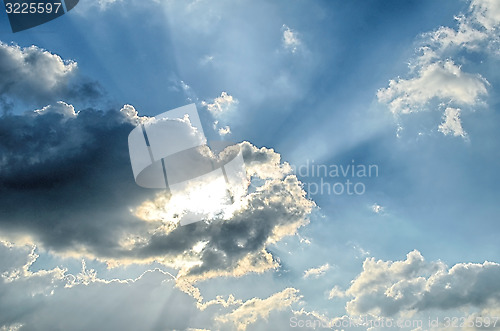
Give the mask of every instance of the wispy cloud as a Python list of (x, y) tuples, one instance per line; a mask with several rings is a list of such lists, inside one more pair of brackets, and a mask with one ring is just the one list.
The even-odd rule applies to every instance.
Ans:
[(316, 268), (312, 268), (305, 271), (304, 274), (303, 278), (305, 279), (310, 278), (310, 277), (317, 278), (324, 275), (330, 268), (330, 265), (328, 263)]
[(291, 307), (292, 304), (300, 300), (301, 297), (298, 290), (294, 288), (287, 288), (280, 292), (276, 293), (265, 299), (254, 298), (247, 301), (238, 308), (229, 314), (219, 316), (215, 319), (222, 323), (231, 323), (235, 326), (237, 330), (245, 330), (251, 324), (256, 322), (260, 318), (267, 318), (272, 311), (277, 310), (283, 310)]
[(338, 298), (342, 298), (346, 296), (345, 291), (341, 290), (339, 286), (333, 286), (335, 287), (331, 289), (328, 296), (329, 299)]
[(374, 203), (371, 207), (372, 211), (377, 214), (379, 214), (383, 212), (385, 208), (382, 206), (376, 203)]
[(284, 24), (282, 27), (283, 34), (283, 38), (282, 39), (284, 48), (288, 50), (293, 53), (297, 51), (299, 46), (301, 45), (301, 41), (298, 37), (297, 32), (294, 31), (286, 25)]

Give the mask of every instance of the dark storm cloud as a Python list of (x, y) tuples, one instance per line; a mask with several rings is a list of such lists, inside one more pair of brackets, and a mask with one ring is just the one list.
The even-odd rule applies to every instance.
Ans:
[(70, 114), (69, 106), (60, 104), (52, 109), (20, 116), (3, 116), (0, 121), (0, 225), (3, 230), (30, 234), (42, 242), (43, 246), (57, 250), (69, 249), (74, 245), (84, 245), (86, 249), (99, 255), (104, 255), (116, 246), (116, 235), (125, 229), (144, 224), (128, 213), (128, 208), (152, 193), (137, 186), (133, 181), (128, 153), (127, 136), (133, 127), (122, 114), (116, 111), (102, 112), (90, 109), (81, 111), (78, 116)]

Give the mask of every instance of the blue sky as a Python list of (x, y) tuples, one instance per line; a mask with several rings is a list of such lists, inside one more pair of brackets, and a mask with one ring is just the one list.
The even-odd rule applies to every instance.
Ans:
[[(70, 13), (38, 27), (12, 34), (5, 14), (0, 12), (0, 191), (0, 227), (1, 283), (0, 309), (7, 309), (9, 300), (19, 298), (0, 320), (6, 330), (48, 329), (57, 324), (62, 329), (96, 328), (290, 330), (291, 319), (334, 323), (358, 318), (424, 320), (454, 316), (469, 320), (500, 316), (498, 221), (499, 159), (500, 5), (494, 0), (450, 1), (188, 1), (82, 0)], [(241, 198), (247, 204), (230, 219), (182, 227), (166, 216), (179, 206), (162, 198), (161, 192), (139, 188), (134, 182), (128, 157), (127, 134), (144, 118), (191, 103), (196, 103), (208, 139), (242, 143), (248, 174), (259, 179), (260, 189)], [(294, 175), (287, 170), (286, 162), (297, 168), (312, 164), (337, 167), (377, 165), (378, 173), (369, 177)], [(363, 194), (331, 194), (310, 192), (314, 185), (343, 185), (347, 179), (363, 187)], [(86, 307), (85, 321), (73, 311), (80, 302), (97, 299), (97, 304)], [(443, 323), (436, 328), (424, 324), (421, 330), (445, 330)], [(192, 268), (192, 259), (199, 258), (201, 269)], [(368, 330), (367, 324), (353, 329)]]

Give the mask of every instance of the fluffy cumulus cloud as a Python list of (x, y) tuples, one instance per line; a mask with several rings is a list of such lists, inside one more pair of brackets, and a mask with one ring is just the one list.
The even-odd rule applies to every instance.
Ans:
[(231, 130), (229, 126), (227, 126), (219, 128), (218, 132), (220, 136), (224, 136), (230, 134), (231, 132)]
[(368, 258), (363, 264), (363, 270), (352, 282), (345, 294), (354, 298), (346, 304), (346, 311), (352, 315), (370, 314), (383, 317), (404, 316), (418, 312), (442, 311), (454, 309), (459, 309), (463, 311), (481, 309), (500, 308), (500, 286), (496, 280), (500, 278), (500, 265), (492, 262), (476, 263), (460, 263), (450, 267), (439, 261), (435, 262), (427, 262), (417, 250), (408, 253), (406, 260), (400, 261), (385, 261)]
[(216, 318), (217, 321), (223, 323), (230, 323), (234, 325), (237, 330), (245, 330), (247, 326), (255, 322), (260, 318), (266, 319), (272, 311), (279, 310), (290, 309), (291, 305), (299, 301), (301, 297), (298, 293), (298, 290), (293, 288), (288, 288), (280, 292), (276, 293), (265, 299), (254, 298), (247, 301), (229, 314), (221, 315)]
[(377, 94), (380, 101), (388, 103), (389, 109), (395, 114), (400, 113), (404, 114), (420, 110), (424, 107), (428, 105), (431, 100), (443, 100), (461, 105), (467, 105), (472, 106), (479, 102), (479, 97), (486, 94), (488, 82), (481, 76), (463, 72), (452, 60), (439, 61), (418, 66), (417, 75), (410, 79), (402, 79), (390, 80), (388, 88), (379, 90)]
[(23, 48), (16, 45), (9, 45), (0, 41), (0, 110), (8, 111), (12, 109), (14, 105), (20, 103), (39, 106), (53, 103), (62, 98), (69, 98), (76, 100), (98, 98), (101, 93), (98, 83), (82, 80), (77, 83), (72, 79), (77, 75), (77, 63), (70, 60), (64, 60), (60, 57), (36, 46), (32, 46)]
[(209, 112), (216, 117), (218, 117), (228, 112), (229, 111), (234, 110), (237, 105), (239, 101), (231, 95), (223, 91), (219, 97), (215, 98), (212, 102), (202, 101), (202, 106), (206, 107)]
[(500, 21), (498, 5), (497, 1), (481, 0), (473, 0), (470, 5), (469, 11), (465, 14), (456, 17), (457, 23), (456, 28), (446, 27), (440, 27), (434, 31), (423, 34), (423, 44), (419, 49), (419, 53), (410, 65), (410, 73), (408, 78), (398, 78), (390, 80), (388, 87), (380, 89), (377, 94), (379, 102), (387, 104), (392, 113), (396, 115), (405, 114), (431, 109), (437, 109), (444, 112), (445, 122), (438, 128), (441, 133), (465, 137), (460, 117), (456, 110), (458, 107), (468, 110), (474, 110), (484, 105), (490, 86), (487, 78), (478, 73), (468, 72), (463, 69), (463, 64), (473, 63), (477, 60), (472, 56), (468, 57), (463, 55), (465, 50), (470, 54), (487, 54), (493, 57), (493, 61), (498, 61), (498, 48), (499, 42), (498, 33)]

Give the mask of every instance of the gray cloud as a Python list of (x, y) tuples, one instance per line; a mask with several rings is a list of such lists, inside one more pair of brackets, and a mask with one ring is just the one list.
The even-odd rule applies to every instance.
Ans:
[(90, 109), (85, 110), (76, 115), (66, 115), (65, 111), (70, 112), (70, 105), (60, 104), (41, 111), (20, 116), (12, 115), (2, 117), (0, 124), (0, 225), (3, 230), (23, 234), (28, 234), (45, 247), (57, 250), (70, 250), (83, 244), (87, 251), (106, 256), (116, 245), (114, 241), (116, 234), (125, 229), (137, 227), (138, 220), (128, 213), (128, 207), (153, 194), (136, 186), (130, 168), (126, 137), (133, 127), (120, 112), (110, 111), (105, 113)]
[[(281, 164), (279, 154), (265, 148), (259, 149), (246, 142), (241, 144), (249, 175), (259, 179), (262, 184), (241, 199), (240, 204), (229, 219), (215, 219), (180, 227), (175, 217), (151, 217), (151, 213), (166, 214), (176, 206), (160, 192), (138, 187), (133, 180), (127, 146), (127, 136), (138, 119), (136, 111), (127, 105), (121, 112), (114, 111), (102, 112), (91, 109), (76, 112), (69, 104), (59, 103), (35, 112), (17, 116), (4, 116), (0, 124), (0, 228), (11, 235), (27, 235), (45, 248), (64, 254), (84, 255), (118, 263), (145, 263), (157, 260), (177, 267), (185, 277), (213, 277), (224, 274), (238, 276), (250, 271), (261, 272), (277, 266), (277, 260), (265, 249), (268, 244), (279, 240), (284, 236), (295, 234), (298, 228), (308, 223), (308, 216), (315, 203), (306, 199), (300, 183), (286, 164)], [(185, 264), (194, 260), (196, 264)]]
[(175, 288), (173, 277), (158, 269), (148, 270), (135, 279), (121, 280), (117, 279), (107, 280), (99, 278), (94, 270), (88, 268), (83, 264), (81, 272), (73, 275), (60, 268), (46, 270), (30, 271), (38, 256), (31, 245), (17, 245), (0, 241), (0, 256), (2, 263), (0, 267), (0, 327), (22, 326), (22, 330), (86, 330), (90, 329), (111, 330), (160, 330), (185, 329), (190, 326), (197, 327), (210, 324), (213, 311), (201, 312), (197, 310), (193, 299)]
[(78, 81), (74, 80), (78, 74), (78, 67), (76, 61), (64, 60), (59, 56), (33, 45), (29, 47), (23, 48), (16, 45), (8, 45), (0, 41), (0, 105), (5, 112), (19, 105), (27, 105), (42, 106), (63, 99), (71, 101), (78, 100), (84, 100), (88, 102), (101, 96), (103, 91), (99, 84), (79, 77)]
[[(22, 327), (27, 330), (48, 329), (57, 325), (61, 329), (96, 329), (183, 329), (208, 325), (223, 300), (218, 299), (204, 303), (200, 291), (192, 285), (197, 281), (218, 276), (242, 276), (250, 272), (263, 272), (277, 267), (280, 260), (267, 249), (269, 245), (297, 232), (300, 227), (306, 225), (314, 203), (306, 198), (300, 183), (287, 164), (281, 163), (280, 155), (271, 149), (258, 148), (247, 142), (241, 143), (248, 175), (254, 182), (230, 217), (212, 219), (180, 227), (175, 217), (165, 217), (174, 206), (161, 192), (138, 187), (134, 182), (127, 147), (127, 137), (134, 126), (142, 121), (133, 107), (127, 104), (121, 111), (74, 107), (74, 100), (83, 100), (87, 103), (100, 96), (101, 89), (78, 75), (77, 64), (34, 46), (25, 48), (0, 43), (0, 106), (4, 113), (0, 120), (0, 233), (2, 238), (31, 243), (25, 247), (12, 249), (3, 241), (0, 246), (0, 312), (0, 329)], [(71, 275), (63, 268), (30, 271), (37, 255), (33, 251), (34, 244), (52, 255), (93, 258), (113, 264), (149, 263), (155, 260), (180, 270), (177, 279), (170, 281), (171, 276), (160, 270), (149, 271), (137, 279), (124, 281), (104, 281), (85, 268), (80, 275)], [(241, 313), (247, 325), (257, 320), (249, 317), (252, 302), (271, 302), (251, 298), (245, 308), (232, 315), (230, 310), (221, 311), (219, 315), (231, 319)], [(267, 316), (274, 306), (263, 306), (257, 319)], [(8, 109), (29, 108), (38, 110), (20, 115)], [(278, 308), (281, 304), (279, 294), (269, 296)], [(241, 306), (244, 301), (236, 300), (234, 306)], [(290, 295), (295, 303), (294, 291)]]
[(292, 305), (296, 305), (301, 297), (298, 290), (290, 287), (272, 294), (265, 298), (235, 299), (231, 294), (226, 301), (219, 296), (200, 307), (192, 297), (176, 288), (175, 278), (167, 272), (157, 269), (147, 270), (134, 279), (103, 279), (83, 261), (80, 273), (69, 273), (67, 269), (58, 268), (35, 270), (34, 265), (39, 257), (35, 246), (28, 244), (14, 244), (0, 239), (0, 309), (0, 329), (15, 330), (86, 330), (90, 329), (109, 330), (196, 330), (206, 328), (222, 330), (244, 329), (260, 330), (259, 324), (266, 323), (271, 319), (277, 326), (276, 330), (287, 330), (289, 316)]

